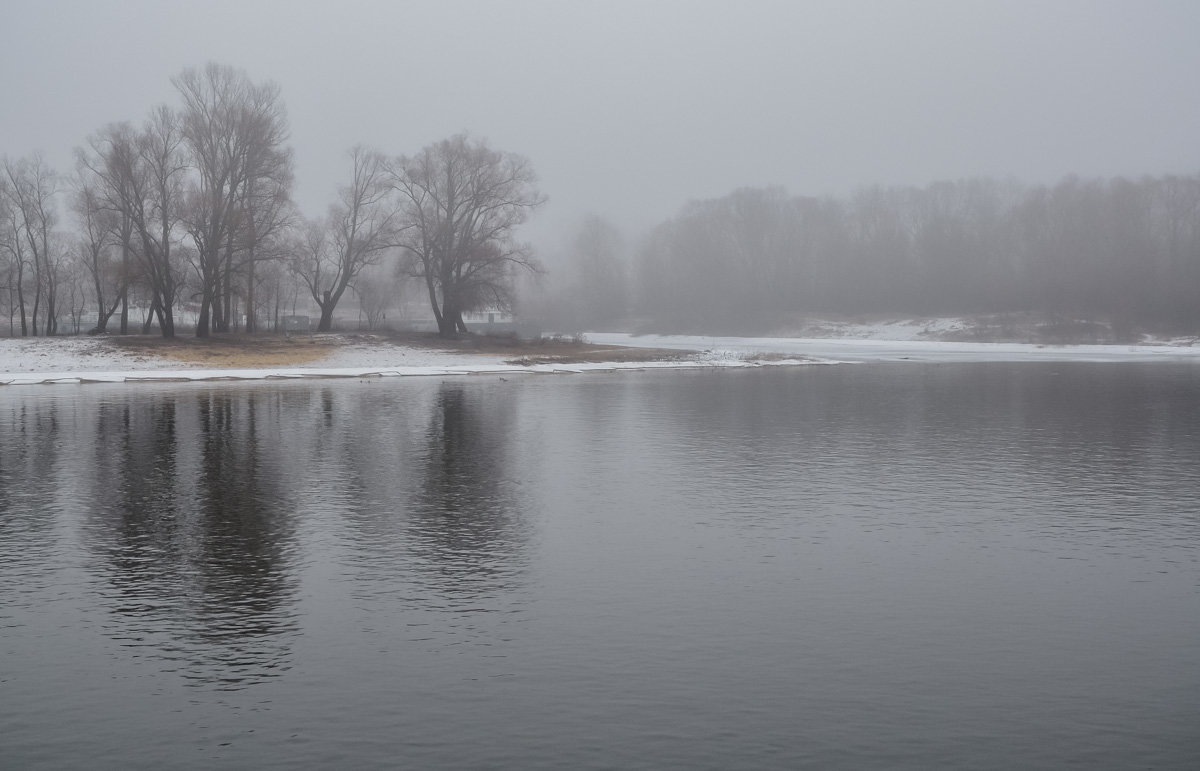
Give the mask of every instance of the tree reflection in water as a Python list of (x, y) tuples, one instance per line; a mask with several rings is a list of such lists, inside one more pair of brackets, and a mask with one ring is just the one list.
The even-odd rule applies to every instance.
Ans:
[[(87, 628), (118, 644), (132, 666), (176, 672), (187, 683), (234, 690), (273, 678), (288, 668), (302, 624), (345, 623), (406, 639), (435, 638), (442, 642), (490, 644), (500, 636), (496, 625), (512, 622), (526, 584), (531, 529), (520, 462), (530, 431), (517, 420), (522, 393), (499, 382), (413, 383), (200, 387), (154, 390), (129, 387), (105, 396), (99, 386), (84, 399), (19, 399), (0, 418), (5, 432), (0, 451), (0, 553), (31, 603), (51, 592), (62, 570), (83, 570)], [(297, 591), (299, 575), (310, 569), (296, 557), (302, 540), (322, 579), (312, 585), (321, 599), (304, 601)], [(64, 563), (77, 545), (85, 559), (78, 565)], [(369, 617), (355, 611), (359, 607), (377, 608)]]
[(412, 507), (414, 551), (422, 559), (433, 584), (450, 602), (475, 600), (496, 591), (512, 588), (524, 565), (524, 549), (528, 536), (516, 492), (519, 486), (509, 473), (508, 444), (515, 440), (515, 401), (510, 394), (489, 398), (489, 393), (450, 382), (441, 384), (425, 436), (420, 483)]
[(278, 474), (264, 471), (271, 443), (262, 440), (257, 413), (272, 394), (249, 391), (188, 393), (106, 405), (97, 411), (96, 450), (96, 508), (88, 531), (105, 564), (109, 588), (100, 590), (111, 611), (123, 617), (111, 627), (124, 644), (143, 646), (181, 664), (185, 678), (236, 689), (279, 673), (290, 658), (288, 635), (295, 630), (294, 577), (290, 560), (294, 530)]
[(57, 487), (54, 471), (60, 464), (63, 442), (59, 403), (52, 400), (40, 405), (21, 402), (0, 413), (0, 561), (11, 569), (4, 571), (4, 577), (12, 580), (0, 580), (0, 595), (19, 602), (21, 597), (50, 585), (53, 580), (53, 532), (56, 526), (54, 507), (45, 504), (55, 499)]
[(308, 433), (318, 450), (308, 455), (317, 462), (306, 473), (311, 482), (303, 504), (319, 517), (333, 510), (353, 546), (344, 555), (354, 598), (399, 599), (407, 612), (478, 607), (485, 598), (499, 598), (518, 586), (527, 561), (528, 524), (522, 513), (519, 484), (510, 470), (509, 454), (517, 430), (515, 393), (477, 383), (446, 382), (417, 384), (399, 388), (324, 389), (317, 407), (319, 418), (288, 415), (289, 432), (304, 424), (325, 426)]
[(225, 394), (201, 394), (197, 402), (202, 443), (197, 499), (201, 516), (197, 556), (198, 578), (203, 588), (196, 605), (194, 634), (207, 644), (220, 642), (239, 657), (228, 659), (228, 664), (253, 674), (282, 666), (286, 643), (263, 644), (296, 628), (296, 620), (290, 608), (296, 580), (288, 560), (294, 543), (293, 526), (278, 469), (267, 469), (263, 451), (273, 443), (261, 440), (258, 415), (261, 403), (269, 402), (270, 395), (251, 390), (239, 393), (236, 400)]

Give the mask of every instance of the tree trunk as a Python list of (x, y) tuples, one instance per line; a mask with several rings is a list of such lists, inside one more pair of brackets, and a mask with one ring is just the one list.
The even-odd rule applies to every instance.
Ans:
[(117, 310), (118, 305), (122, 298), (118, 295), (107, 309), (102, 306), (99, 307), (98, 312), (99, 316), (98, 318), (97, 331), (102, 332), (107, 332), (107, 325)]
[(161, 302), (158, 311), (158, 315), (163, 338), (174, 338), (175, 334), (173, 314), (173, 308), (171, 304)]
[(52, 286), (48, 290), (47, 296), (46, 313), (46, 321), (44, 329), (45, 336), (51, 336), (57, 334), (58, 329), (57, 322), (57, 312), (55, 300), (56, 288)]
[(233, 309), (232, 274), (233, 235), (231, 230), (229, 235), (224, 258), (222, 262), (218, 267), (217, 279), (221, 298), (221, 308), (217, 320), (217, 331), (228, 333), (231, 328), (231, 318)]
[(255, 314), (255, 267), (253, 242), (249, 248), (247, 263), (246, 312), (245, 332), (250, 335), (256, 331)]
[(21, 326), (21, 333), (22, 337), (28, 336), (28, 331), (26, 313), (26, 308), (23, 287), (23, 263), (18, 262), (17, 294), (20, 312)]
[(332, 305), (324, 305), (321, 309), (321, 315), (317, 330), (319, 332), (330, 332), (332, 324), (332, 317), (334, 309)]
[(38, 319), (42, 294), (41, 279), (40, 274), (35, 274), (35, 294), (31, 316), (31, 330), (34, 337), (38, 337)]
[(440, 337), (451, 338), (457, 338), (459, 314), (453, 307), (448, 306), (444, 299), (440, 314), (437, 318), (439, 333)]
[[(97, 269), (93, 274), (97, 306), (97, 319), (94, 329), (98, 332), (102, 332), (106, 331), (107, 324), (116, 307), (116, 302), (110, 307), (106, 307), (103, 295), (102, 283), (99, 277), (99, 272)], [(74, 302), (72, 306), (74, 309)]]
[(208, 327), (210, 331), (221, 332), (221, 319), (223, 311), (222, 306), (222, 295), (219, 283), (219, 278), (214, 278), (214, 284), (210, 287), (209, 296), (209, 302), (210, 312), (208, 316)]
[(143, 324), (142, 330), (142, 334), (149, 334), (152, 327), (154, 318), (159, 307), (159, 298), (156, 292)]
[(120, 322), (120, 334), (128, 334), (128, 292), (130, 281), (130, 258), (131, 254), (132, 222), (126, 213), (122, 222), (122, 274), (120, 296), (121, 307)]
[(205, 338), (209, 337), (210, 317), (211, 308), (209, 298), (202, 296), (201, 307), (197, 322), (195, 336), (198, 338)]

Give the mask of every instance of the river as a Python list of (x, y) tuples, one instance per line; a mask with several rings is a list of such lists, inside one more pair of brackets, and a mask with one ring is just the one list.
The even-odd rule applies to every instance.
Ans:
[(404, 378), (295, 383), (70, 385), (0, 388), (0, 768), (288, 768), (720, 769), (815, 768), (1200, 768), (1200, 366), (1184, 363), (875, 364), (527, 377)]

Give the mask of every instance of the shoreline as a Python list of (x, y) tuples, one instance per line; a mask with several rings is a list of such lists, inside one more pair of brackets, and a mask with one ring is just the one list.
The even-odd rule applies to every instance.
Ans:
[(46, 385), (114, 383), (157, 383), (240, 382), (289, 380), (356, 379), (401, 377), (463, 376), (556, 375), (624, 372), (653, 370), (722, 368), (727, 369), (742, 369), (769, 366), (798, 366), (808, 364), (833, 364), (842, 362), (794, 360), (762, 361), (728, 360), (689, 360), (626, 362), (587, 362), (568, 364), (536, 364), (525, 366), (483, 364), (439, 367), (343, 368), (201, 369), (156, 369), (132, 371), (0, 373), (0, 386)]
[(1200, 362), (1200, 346), (1091, 344), (1065, 345), (1022, 343), (953, 342), (867, 338), (768, 338), (590, 333), (575, 351), (540, 356), (514, 351), (452, 351), (355, 336), (331, 337), (316, 360), (256, 366), (223, 366), (212, 361), (181, 361), (151, 347), (128, 349), (108, 338), (0, 338), (0, 385), (197, 382), (487, 375), (564, 374), (674, 369), (745, 368), (823, 364), (901, 362), (947, 363), (960, 362)]

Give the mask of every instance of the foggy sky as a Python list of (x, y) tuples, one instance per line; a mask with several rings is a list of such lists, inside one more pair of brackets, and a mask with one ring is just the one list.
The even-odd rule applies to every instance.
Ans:
[(498, 0), (491, 2), (240, 0), (0, 0), (0, 153), (16, 158), (41, 149), (60, 172), (72, 169), (72, 149), (111, 120), (142, 121), (152, 105), (179, 102), (169, 78), (211, 60), (245, 69), (253, 80), (281, 84), (296, 153), (296, 200), (307, 215), (321, 215), (349, 174), (345, 150), (359, 141), (393, 154), (412, 152), (461, 130), (530, 158), (551, 201), (525, 232), (536, 239), (555, 239), (588, 212), (606, 216), (628, 231), (648, 227), (674, 214), (689, 199), (722, 196), (741, 186), (783, 185), (795, 195), (846, 195), (867, 184), (914, 184), (976, 176), (1013, 177), (1027, 183), (1053, 182), (1069, 173), (1091, 176), (1195, 173), (1200, 167), (1200, 2), (1074, 0), (902, 2), (700, 0)]

